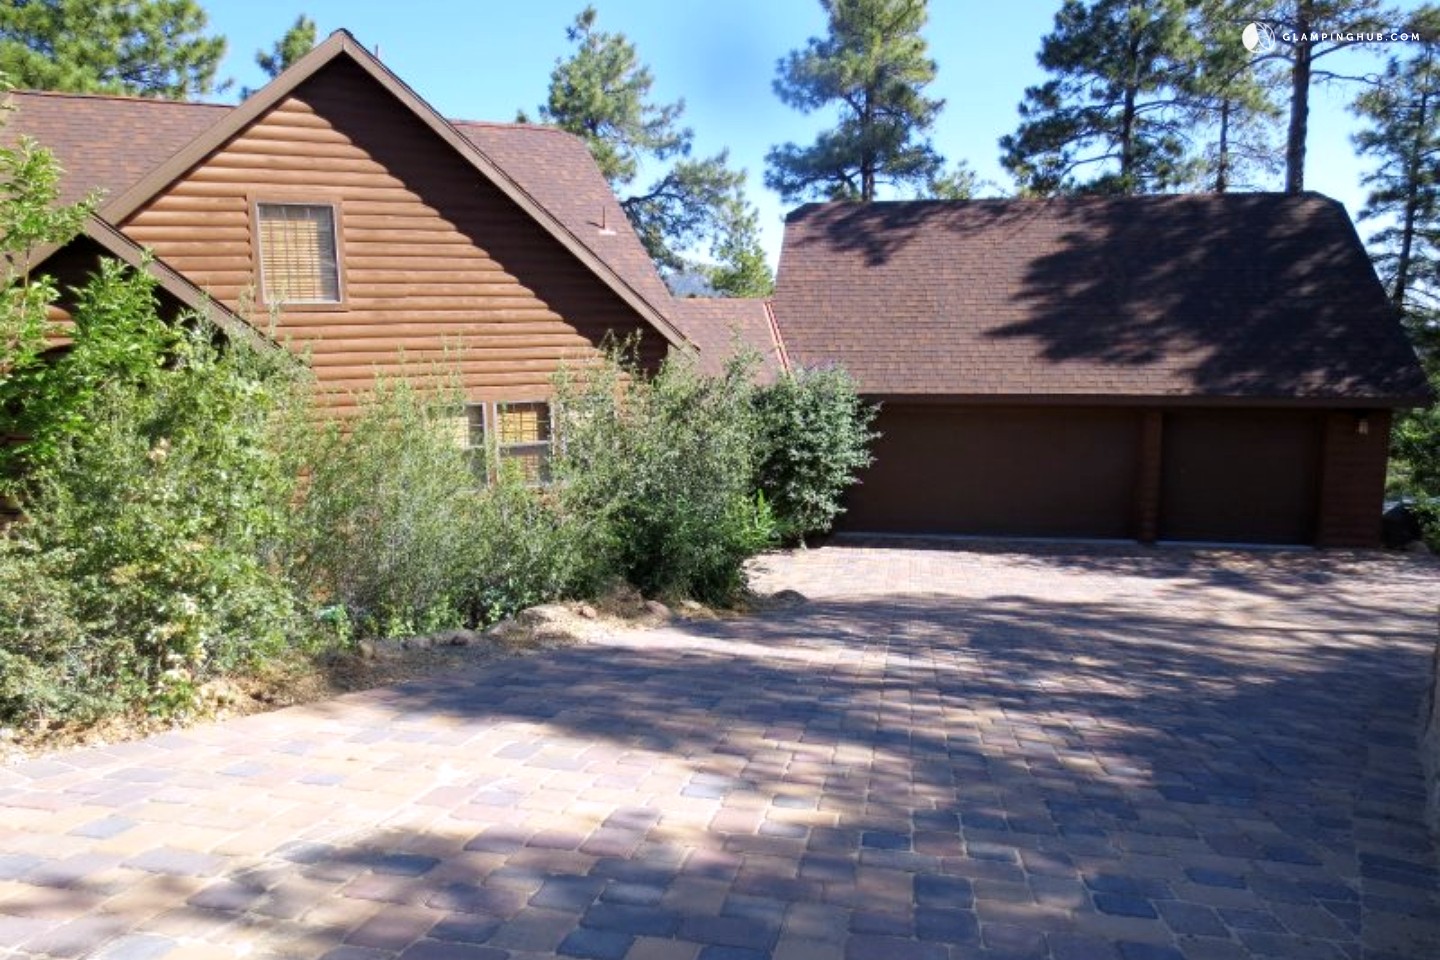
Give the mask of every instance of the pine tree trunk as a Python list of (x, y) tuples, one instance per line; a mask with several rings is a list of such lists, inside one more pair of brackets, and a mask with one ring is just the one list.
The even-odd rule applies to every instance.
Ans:
[(1128, 195), (1138, 193), (1137, 184), (1134, 179), (1135, 157), (1135, 136), (1138, 62), (1140, 53), (1140, 36), (1136, 33), (1132, 33), (1128, 50), (1129, 58), (1129, 75), (1124, 95), (1120, 137), (1120, 150), (1121, 180), (1123, 192)]
[(1136, 95), (1134, 87), (1126, 89), (1121, 124), (1121, 177), (1124, 193), (1128, 195), (1138, 193), (1133, 177), (1135, 162), (1134, 139), (1134, 130), (1136, 110)]
[(1222, 194), (1227, 192), (1229, 176), (1229, 130), (1231, 106), (1231, 101), (1227, 98), (1222, 101), (1215, 189), (1215, 193)]
[(861, 118), (862, 153), (860, 166), (861, 182), (861, 202), (870, 203), (875, 199), (876, 159), (874, 155), (872, 129), (875, 122), (873, 105), (875, 98), (875, 93), (867, 88)]
[(1414, 120), (1415, 135), (1408, 152), (1405, 184), (1406, 194), (1401, 229), (1400, 248), (1397, 259), (1394, 284), (1391, 293), (1391, 299), (1397, 309), (1404, 309), (1407, 295), (1418, 211), (1422, 160), (1426, 135), (1434, 119), (1431, 115), (1429, 92), (1422, 89)]
[(1286, 154), (1286, 193), (1304, 192), (1304, 173), (1308, 127), (1308, 98), (1311, 80), (1311, 58), (1314, 43), (1308, 38), (1312, 25), (1312, 0), (1299, 0), (1296, 5), (1295, 31), (1300, 35), (1295, 44), (1292, 77), (1292, 91)]

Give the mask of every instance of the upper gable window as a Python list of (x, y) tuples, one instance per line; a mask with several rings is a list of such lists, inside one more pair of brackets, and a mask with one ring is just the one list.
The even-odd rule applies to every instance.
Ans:
[(341, 302), (340, 278), (335, 208), (329, 204), (283, 203), (257, 203), (257, 217), (262, 289), (265, 302), (271, 304), (336, 304)]

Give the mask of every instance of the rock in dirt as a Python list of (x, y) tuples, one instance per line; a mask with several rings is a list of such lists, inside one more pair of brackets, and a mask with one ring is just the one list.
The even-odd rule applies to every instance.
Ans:
[(518, 639), (527, 635), (529, 631), (527, 627), (514, 618), (507, 618), (491, 625), (483, 631), (483, 635), (490, 638), (504, 641)]
[(687, 599), (679, 602), (675, 611), (683, 618), (689, 620), (715, 620), (719, 617), (712, 609), (696, 601)]
[(572, 614), (563, 604), (555, 603), (549, 603), (531, 607), (521, 611), (516, 615), (516, 619), (521, 623), (527, 626), (536, 627), (547, 624), (563, 623), (571, 618)]
[(757, 599), (757, 605), (766, 608), (790, 608), (802, 605), (808, 602), (808, 598), (797, 591), (789, 589), (783, 589), (772, 594)]
[(479, 640), (481, 635), (474, 631), (462, 628), (440, 632), (434, 636), (435, 644), (440, 645), (458, 647), (474, 646)]

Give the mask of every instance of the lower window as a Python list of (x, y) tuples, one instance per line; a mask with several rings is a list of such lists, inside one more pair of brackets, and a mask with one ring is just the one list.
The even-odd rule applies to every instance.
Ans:
[(499, 476), (516, 476), (528, 485), (542, 485), (549, 482), (552, 445), (552, 427), (550, 405), (545, 401), (503, 401), (471, 404), (467, 407), (468, 433), (468, 447), (482, 453), (490, 468), (488, 472), (492, 478)]

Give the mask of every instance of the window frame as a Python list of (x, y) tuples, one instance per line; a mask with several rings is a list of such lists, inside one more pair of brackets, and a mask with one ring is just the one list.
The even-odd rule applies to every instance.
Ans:
[[(265, 307), (291, 312), (321, 312), (347, 309), (348, 286), (346, 279), (344, 247), (343, 208), (339, 197), (311, 191), (292, 193), (268, 191), (248, 196), (251, 226), (252, 254), (256, 284), (257, 302)], [(337, 300), (270, 300), (264, 266), (263, 233), (260, 208), (272, 206), (299, 207), (324, 207), (330, 210), (335, 267)]]
[[(525, 485), (531, 487), (547, 487), (554, 482), (549, 468), (556, 448), (553, 401), (548, 398), (531, 397), (500, 400), (467, 401), (464, 406), (468, 424), (466, 451), (480, 451), (485, 463), (485, 480), (489, 483), (497, 482), (507, 456), (523, 451), (537, 451), (541, 453), (539, 479), (525, 479)], [(500, 417), (504, 407), (537, 405), (543, 409), (544, 440), (503, 443), (500, 434)], [(479, 427), (479, 443), (475, 442), (477, 423)]]

